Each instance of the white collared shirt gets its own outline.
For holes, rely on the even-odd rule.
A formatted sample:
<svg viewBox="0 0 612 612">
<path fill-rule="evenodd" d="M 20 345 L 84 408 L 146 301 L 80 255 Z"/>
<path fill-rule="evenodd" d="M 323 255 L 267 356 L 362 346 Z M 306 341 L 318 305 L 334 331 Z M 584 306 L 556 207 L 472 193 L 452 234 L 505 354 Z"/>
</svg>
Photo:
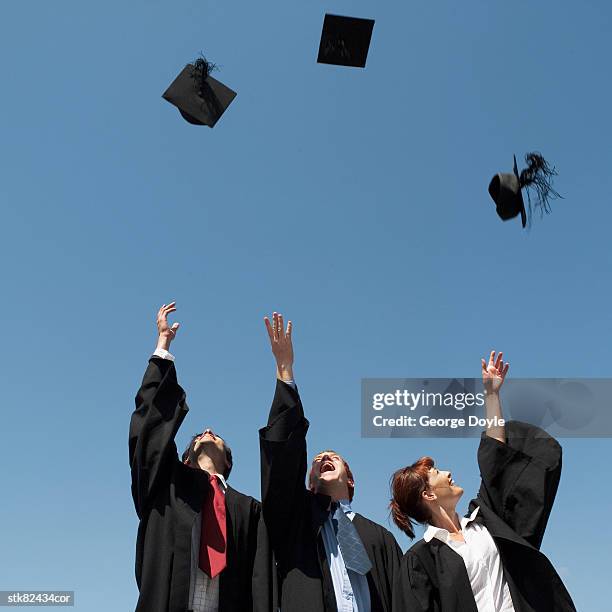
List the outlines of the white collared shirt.
<svg viewBox="0 0 612 612">
<path fill-rule="evenodd" d="M 451 547 L 458 554 L 462 557 L 465 565 L 478 612 L 515 612 L 507 582 L 504 575 L 502 562 L 495 542 L 485 526 L 474 522 L 479 510 L 478 506 L 469 517 L 463 517 L 460 521 L 464 542 L 451 539 L 449 532 L 445 529 L 428 525 L 424 534 L 424 540 L 429 543 L 434 537 Z"/>
</svg>

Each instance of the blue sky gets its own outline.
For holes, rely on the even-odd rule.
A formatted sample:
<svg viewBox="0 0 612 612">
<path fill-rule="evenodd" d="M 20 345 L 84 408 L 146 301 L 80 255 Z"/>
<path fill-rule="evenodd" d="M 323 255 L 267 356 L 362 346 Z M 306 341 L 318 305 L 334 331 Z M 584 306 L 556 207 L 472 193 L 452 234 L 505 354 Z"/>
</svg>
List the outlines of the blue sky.
<svg viewBox="0 0 612 612">
<path fill-rule="evenodd" d="M 296 378 L 311 422 L 310 451 L 331 446 L 347 456 L 357 479 L 355 509 L 386 525 L 390 472 L 427 452 L 450 469 L 469 495 L 477 489 L 476 440 L 361 440 L 359 383 L 362 377 L 478 376 L 479 360 L 491 349 L 502 349 L 511 365 L 510 375 L 526 377 L 609 377 L 611 172 L 609 59 L 612 42 L 612 8 L 605 1 L 564 2 L 319 2 L 49 2 L 22 0 L 1 7 L 0 60 L 3 83 L 0 160 L 3 233 L 3 425 L 0 430 L 2 473 L 0 589 L 75 589 L 77 609 L 89 612 L 135 608 L 134 552 L 137 522 L 130 497 L 127 434 L 134 395 L 155 344 L 155 313 L 161 303 L 176 299 L 182 328 L 172 349 L 191 410 L 177 440 L 181 447 L 192 433 L 210 424 L 230 440 L 235 454 L 234 487 L 259 496 L 257 429 L 264 424 L 274 388 L 274 364 L 261 318 L 276 308 L 295 321 Z M 607 550 L 612 542 L 601 524 L 612 508 L 609 475 L 610 440 L 564 440 L 564 473 L 543 547 L 565 580 L 579 610 L 601 610 L 607 599 Z M 491 177 L 531 150 L 540 150 L 559 170 L 553 213 L 524 232 L 518 220 L 502 224 L 486 191 Z M 160 95 L 181 68 L 202 51 L 222 68 L 216 76 L 239 93 L 214 130 L 188 125 Z M 315 63 L 324 12 L 377 19 L 365 71 Z"/>
</svg>

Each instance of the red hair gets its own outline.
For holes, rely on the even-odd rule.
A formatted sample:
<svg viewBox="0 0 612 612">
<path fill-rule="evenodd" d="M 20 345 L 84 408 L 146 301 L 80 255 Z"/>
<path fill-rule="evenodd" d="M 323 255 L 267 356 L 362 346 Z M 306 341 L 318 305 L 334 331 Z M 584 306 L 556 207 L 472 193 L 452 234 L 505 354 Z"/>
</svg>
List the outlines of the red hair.
<svg viewBox="0 0 612 612">
<path fill-rule="evenodd" d="M 423 492 L 429 488 L 429 471 L 434 465 L 434 460 L 430 457 L 424 456 L 411 465 L 397 471 L 393 475 L 391 481 L 392 498 L 390 504 L 392 517 L 396 525 L 411 539 L 415 538 L 414 524 L 427 522 L 430 518 L 430 513 L 422 498 Z"/>
</svg>

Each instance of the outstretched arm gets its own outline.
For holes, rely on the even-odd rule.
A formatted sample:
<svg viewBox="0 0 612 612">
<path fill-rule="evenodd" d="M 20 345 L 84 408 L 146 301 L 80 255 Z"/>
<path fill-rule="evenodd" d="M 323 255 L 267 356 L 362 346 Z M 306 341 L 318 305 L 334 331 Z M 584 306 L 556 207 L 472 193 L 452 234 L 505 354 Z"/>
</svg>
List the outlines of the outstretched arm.
<svg viewBox="0 0 612 612">
<path fill-rule="evenodd" d="M 264 321 L 271 345 L 272 352 L 276 361 L 276 367 L 277 379 L 287 382 L 293 382 L 293 364 L 294 358 L 292 342 L 292 322 L 288 321 L 286 329 L 284 327 L 284 320 L 282 314 L 274 312 L 272 324 L 268 317 L 264 317 Z"/>
<path fill-rule="evenodd" d="M 306 434 L 309 424 L 304 416 L 302 404 L 293 380 L 293 365 L 292 326 L 290 321 L 285 329 L 282 315 L 274 313 L 272 324 L 266 316 L 265 322 L 276 363 L 277 381 L 275 394 L 268 418 L 267 426 L 260 430 L 261 480 L 261 489 L 263 512 L 275 550 L 279 555 L 278 562 L 283 563 L 283 550 L 291 546 L 290 539 L 301 519 L 304 504 L 306 467 Z"/>
<path fill-rule="evenodd" d="M 164 304 L 159 310 L 157 316 L 157 321 L 158 337 L 156 350 L 160 350 L 169 351 L 171 342 L 173 341 L 180 326 L 180 323 L 176 322 L 170 326 L 167 319 L 168 315 L 176 310 L 176 302 L 172 302 L 168 305 Z"/>
<path fill-rule="evenodd" d="M 487 423 L 493 423 L 487 427 L 486 435 L 495 439 L 503 443 L 506 441 L 505 432 L 505 427 L 501 424 L 503 417 L 499 393 L 504 381 L 510 365 L 502 360 L 503 354 L 501 351 L 495 359 L 495 351 L 491 351 L 488 363 L 481 359 L 483 383 L 485 392 L 485 412 Z"/>
<path fill-rule="evenodd" d="M 170 327 L 167 321 L 168 314 L 176 310 L 175 303 L 160 307 L 157 317 L 158 339 L 156 353 L 167 357 L 153 356 L 150 360 L 140 388 L 136 396 L 136 408 L 131 417 L 129 433 L 129 455 L 132 479 L 132 493 L 137 514 L 142 517 L 150 505 L 155 489 L 163 479 L 169 479 L 173 461 L 178 461 L 174 438 L 188 410 L 185 400 L 185 393 L 178 383 L 174 364 L 167 352 L 179 326 L 178 322 Z"/>
<path fill-rule="evenodd" d="M 540 546 L 557 491 L 561 472 L 561 448 L 557 441 L 541 429 L 535 426 L 515 421 L 509 421 L 503 426 L 492 426 L 483 434 L 478 451 L 478 460 L 481 476 L 480 499 L 520 535 L 538 549 Z M 504 364 L 501 352 L 495 359 L 495 352 L 491 352 L 488 364 L 482 359 L 483 382 L 486 394 L 485 398 L 486 414 L 488 419 L 495 417 L 499 420 L 502 416 L 499 393 L 510 364 Z"/>
</svg>

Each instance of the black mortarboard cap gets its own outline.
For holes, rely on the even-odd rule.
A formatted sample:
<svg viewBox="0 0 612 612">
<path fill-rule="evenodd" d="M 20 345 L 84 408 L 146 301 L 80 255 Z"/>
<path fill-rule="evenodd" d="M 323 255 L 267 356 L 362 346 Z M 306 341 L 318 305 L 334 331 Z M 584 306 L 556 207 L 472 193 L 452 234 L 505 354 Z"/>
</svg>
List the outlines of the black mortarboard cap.
<svg viewBox="0 0 612 612">
<path fill-rule="evenodd" d="M 212 77 L 209 73 L 217 67 L 200 57 L 192 63 L 187 65 L 175 79 L 161 97 L 177 107 L 185 120 L 195 125 L 206 125 L 212 128 L 233 100 L 237 94 L 225 85 Z"/>
<path fill-rule="evenodd" d="M 324 20 L 317 62 L 337 65 L 357 67 L 365 67 L 374 24 L 374 20 L 326 14 Z"/>
<path fill-rule="evenodd" d="M 489 185 L 488 191 L 496 205 L 496 211 L 500 218 L 505 221 L 514 218 L 520 213 L 523 228 L 526 224 L 526 213 L 521 190 L 520 180 L 517 167 L 516 157 L 514 155 L 514 162 L 513 173 L 499 173 L 492 178 Z"/>
<path fill-rule="evenodd" d="M 498 216 L 505 221 L 520 215 L 523 228 L 527 223 L 527 216 L 522 193 L 522 189 L 534 188 L 537 193 L 537 199 L 534 205 L 542 212 L 550 213 L 549 199 L 561 197 L 552 187 L 552 177 L 557 174 L 553 166 L 552 169 L 540 153 L 529 153 L 524 158 L 528 166 L 519 173 L 515 155 L 514 160 L 513 173 L 498 173 L 491 179 L 488 189 L 490 195 L 495 203 Z M 531 217 L 531 198 L 527 190 L 530 213 Z"/>
</svg>

